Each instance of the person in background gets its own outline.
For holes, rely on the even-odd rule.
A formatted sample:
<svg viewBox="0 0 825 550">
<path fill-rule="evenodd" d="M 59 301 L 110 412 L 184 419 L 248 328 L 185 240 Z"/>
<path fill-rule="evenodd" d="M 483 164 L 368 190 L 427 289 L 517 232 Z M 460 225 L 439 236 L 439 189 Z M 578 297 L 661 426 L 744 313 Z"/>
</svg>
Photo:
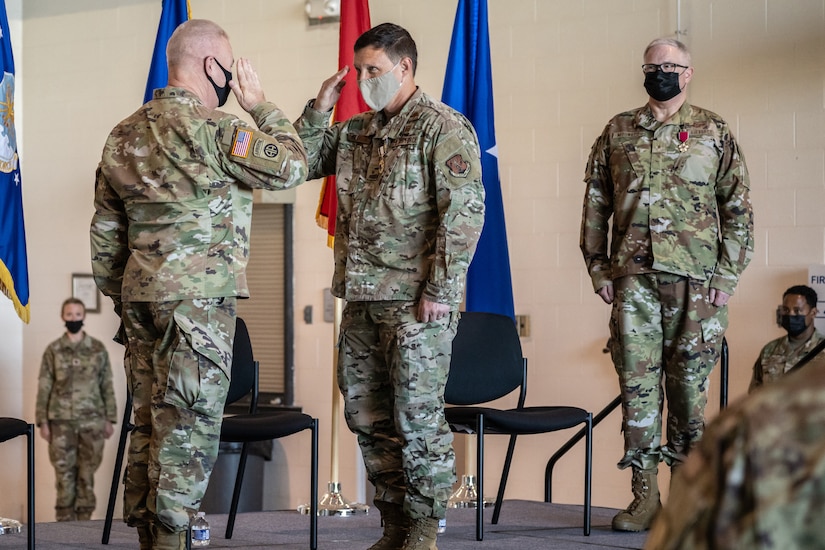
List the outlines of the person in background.
<svg viewBox="0 0 825 550">
<path fill-rule="evenodd" d="M 657 476 L 660 461 L 675 468 L 703 433 L 709 374 L 718 359 L 728 321 L 727 304 L 753 254 L 753 220 L 746 163 L 728 125 L 716 114 L 687 103 L 687 89 L 695 72 L 686 46 L 677 40 L 663 38 L 652 41 L 644 50 L 642 72 L 649 99 L 645 106 L 619 114 L 611 119 L 593 145 L 586 169 L 580 245 L 594 290 L 605 303 L 612 304 L 610 331 L 611 353 L 621 389 L 625 451 L 617 467 L 632 469 L 633 502 L 613 518 L 612 528 L 621 531 L 647 530 L 660 506 Z M 667 443 L 662 443 L 662 412 L 665 395 L 667 399 Z"/>
<path fill-rule="evenodd" d="M 82 328 L 86 313 L 83 302 L 75 298 L 67 298 L 61 306 L 61 317 L 65 325 L 65 333 L 58 339 L 48 345 L 43 354 L 38 381 L 35 420 L 43 439 L 49 443 L 49 458 L 55 470 L 57 497 L 55 507 L 57 521 L 89 520 L 96 506 L 94 487 L 94 475 L 101 463 L 104 443 L 113 433 L 113 425 L 116 421 L 116 405 L 109 355 L 103 343 L 87 334 Z"/>
<path fill-rule="evenodd" d="M 409 32 L 397 25 L 384 22 L 361 35 L 354 44 L 354 65 L 361 93 L 372 110 L 329 127 L 329 120 L 350 67 L 345 67 L 327 80 L 295 124 L 308 152 L 310 179 L 336 174 L 338 205 L 334 244 L 335 268 L 331 293 L 347 301 L 341 321 L 337 377 L 345 402 L 345 415 L 349 428 L 357 435 L 368 475 L 376 490 L 374 502 L 380 512 L 385 534 L 369 550 L 435 550 L 438 519 L 444 518 L 455 475 L 452 434 L 444 416 L 444 393 L 466 276 L 484 221 L 484 198 L 479 147 L 474 129 L 464 116 L 421 91 L 414 82 L 418 50 Z"/>
<path fill-rule="evenodd" d="M 815 327 L 814 322 L 818 311 L 816 307 L 818 298 L 815 290 L 805 285 L 796 285 L 787 289 L 783 295 L 782 305 L 777 309 L 777 322 L 787 332 L 787 336 L 780 337 L 766 344 L 761 351 L 759 357 L 754 365 L 752 377 L 748 391 L 752 392 L 756 389 L 779 378 L 789 371 L 825 338 Z M 815 360 L 820 367 L 825 367 L 825 354 L 817 354 Z"/>
<path fill-rule="evenodd" d="M 218 453 L 220 431 L 231 369 L 237 298 L 249 296 L 245 270 L 248 261 L 253 188 L 272 190 L 291 188 L 305 181 L 307 171 L 305 150 L 292 124 L 275 104 L 267 102 L 257 74 L 246 58 L 237 60 L 237 81 L 231 71 L 236 62 L 227 33 L 212 21 L 193 19 L 178 26 L 167 44 L 168 86 L 154 91 L 154 98 L 110 131 L 97 172 L 93 219 L 90 228 L 93 273 L 99 289 L 112 299 L 125 336 L 127 384 L 133 399 L 135 429 L 131 432 L 124 495 L 124 521 L 137 528 L 141 549 L 185 549 L 190 518 L 198 511 Z M 218 110 L 232 93 L 257 126 L 253 128 L 238 117 Z"/>
</svg>

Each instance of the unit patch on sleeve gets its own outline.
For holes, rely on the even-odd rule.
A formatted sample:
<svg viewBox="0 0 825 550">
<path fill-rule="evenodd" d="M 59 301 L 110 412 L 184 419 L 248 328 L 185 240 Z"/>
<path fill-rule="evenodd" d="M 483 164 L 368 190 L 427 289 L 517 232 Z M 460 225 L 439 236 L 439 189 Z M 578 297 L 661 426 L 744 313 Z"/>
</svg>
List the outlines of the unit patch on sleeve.
<svg viewBox="0 0 825 550">
<path fill-rule="evenodd" d="M 466 177 L 470 170 L 470 164 L 464 160 L 461 154 L 458 153 L 447 159 L 445 163 L 451 175 L 455 177 Z"/>
<path fill-rule="evenodd" d="M 253 155 L 260 158 L 272 159 L 277 158 L 279 151 L 278 145 L 261 139 L 256 141 L 253 147 Z"/>
<path fill-rule="evenodd" d="M 247 158 L 249 154 L 252 136 L 252 132 L 241 128 L 236 131 L 231 150 L 231 155 L 243 158 Z"/>
</svg>

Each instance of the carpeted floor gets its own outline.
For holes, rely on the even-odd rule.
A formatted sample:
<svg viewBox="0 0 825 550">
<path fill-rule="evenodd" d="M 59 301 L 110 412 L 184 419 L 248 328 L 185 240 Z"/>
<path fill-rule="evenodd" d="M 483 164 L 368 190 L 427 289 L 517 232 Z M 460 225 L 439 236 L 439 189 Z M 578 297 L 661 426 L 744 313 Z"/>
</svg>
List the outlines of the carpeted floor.
<svg viewBox="0 0 825 550">
<path fill-rule="evenodd" d="M 642 549 L 646 533 L 615 533 L 610 528 L 610 520 L 617 510 L 593 507 L 591 536 L 582 535 L 582 506 L 513 500 L 504 502 L 499 523 L 491 526 L 492 509 L 485 509 L 484 541 L 475 540 L 475 511 L 471 509 L 450 509 L 447 518 L 447 531 L 438 538 L 438 550 L 528 550 L 551 549 L 574 550 L 617 549 Z M 223 514 L 208 515 L 212 538 L 210 548 L 227 548 L 297 550 L 309 549 L 309 518 L 294 511 L 245 512 L 237 517 L 233 538 L 227 541 L 224 537 L 227 516 Z M 99 520 L 85 522 L 36 524 L 36 550 L 137 549 L 137 538 L 135 531 L 116 519 L 108 545 L 101 544 L 104 522 Z M 343 517 L 329 516 L 319 517 L 318 550 L 332 549 L 364 550 L 380 537 L 379 515 L 372 513 Z M 0 548 L 26 548 L 26 530 L 19 534 L 0 536 Z"/>
</svg>

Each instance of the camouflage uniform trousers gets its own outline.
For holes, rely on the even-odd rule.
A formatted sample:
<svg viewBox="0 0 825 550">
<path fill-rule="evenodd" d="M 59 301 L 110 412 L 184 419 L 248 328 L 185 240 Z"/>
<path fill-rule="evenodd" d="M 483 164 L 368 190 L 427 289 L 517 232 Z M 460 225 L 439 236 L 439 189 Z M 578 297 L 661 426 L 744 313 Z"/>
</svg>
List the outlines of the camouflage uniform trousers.
<svg viewBox="0 0 825 550">
<path fill-rule="evenodd" d="M 349 427 L 357 436 L 369 478 L 376 489 L 375 500 L 402 505 L 407 515 L 413 518 L 444 518 L 455 477 L 455 455 L 452 445 L 453 436 L 444 416 L 444 392 L 448 375 L 452 345 L 459 314 L 455 311 L 437 321 L 423 323 L 414 318 L 418 303 L 398 301 L 348 302 L 342 316 L 337 372 L 338 384 L 345 401 L 345 416 Z"/>
<path fill-rule="evenodd" d="M 97 505 L 94 490 L 94 475 L 101 463 L 105 438 L 104 433 L 105 419 L 101 417 L 79 420 L 56 420 L 48 421 L 51 437 L 49 444 L 49 458 L 55 470 L 57 496 L 55 508 L 57 521 L 88 520 Z"/>
<path fill-rule="evenodd" d="M 669 465 L 681 462 L 692 445 L 701 438 L 704 428 L 704 412 L 707 401 L 708 376 L 719 358 L 722 340 L 727 324 L 727 307 L 714 307 L 708 300 L 708 283 L 666 273 L 651 273 L 621 277 L 614 281 L 615 297 L 610 322 L 611 354 L 619 379 L 622 399 L 625 454 L 617 466 L 622 469 L 632 466 L 643 469 L 655 468 L 663 459 Z M 667 424 L 667 445 L 661 445 L 663 396 L 662 377 L 668 407 Z"/>
<path fill-rule="evenodd" d="M 135 427 L 130 437 L 124 495 L 124 519 L 130 526 L 144 526 L 158 521 L 174 533 L 188 528 L 190 516 L 198 510 L 217 456 L 223 411 L 228 389 L 236 314 L 234 297 L 164 302 L 124 302 L 122 317 L 127 338 L 127 353 L 124 361 L 133 402 Z"/>
</svg>

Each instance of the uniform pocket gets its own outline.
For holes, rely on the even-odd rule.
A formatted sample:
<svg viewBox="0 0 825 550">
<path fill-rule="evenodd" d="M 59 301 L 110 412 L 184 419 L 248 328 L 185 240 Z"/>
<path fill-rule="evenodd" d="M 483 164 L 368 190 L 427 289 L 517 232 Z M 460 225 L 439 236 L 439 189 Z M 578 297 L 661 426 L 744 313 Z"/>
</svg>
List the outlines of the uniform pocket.
<svg viewBox="0 0 825 550">
<path fill-rule="evenodd" d="M 174 316 L 176 336 L 176 343 L 170 357 L 168 377 L 166 387 L 165 402 L 183 408 L 214 418 L 222 416 L 230 375 L 228 371 L 231 367 L 231 353 L 227 356 L 225 350 L 218 346 L 204 326 L 176 310 Z M 212 311 L 206 311 L 207 321 Z"/>
<path fill-rule="evenodd" d="M 711 344 L 718 342 L 724 334 L 728 325 L 728 318 L 727 305 L 721 307 L 711 306 L 711 308 L 717 310 L 711 316 L 700 321 L 702 329 L 703 342 Z"/>
</svg>

